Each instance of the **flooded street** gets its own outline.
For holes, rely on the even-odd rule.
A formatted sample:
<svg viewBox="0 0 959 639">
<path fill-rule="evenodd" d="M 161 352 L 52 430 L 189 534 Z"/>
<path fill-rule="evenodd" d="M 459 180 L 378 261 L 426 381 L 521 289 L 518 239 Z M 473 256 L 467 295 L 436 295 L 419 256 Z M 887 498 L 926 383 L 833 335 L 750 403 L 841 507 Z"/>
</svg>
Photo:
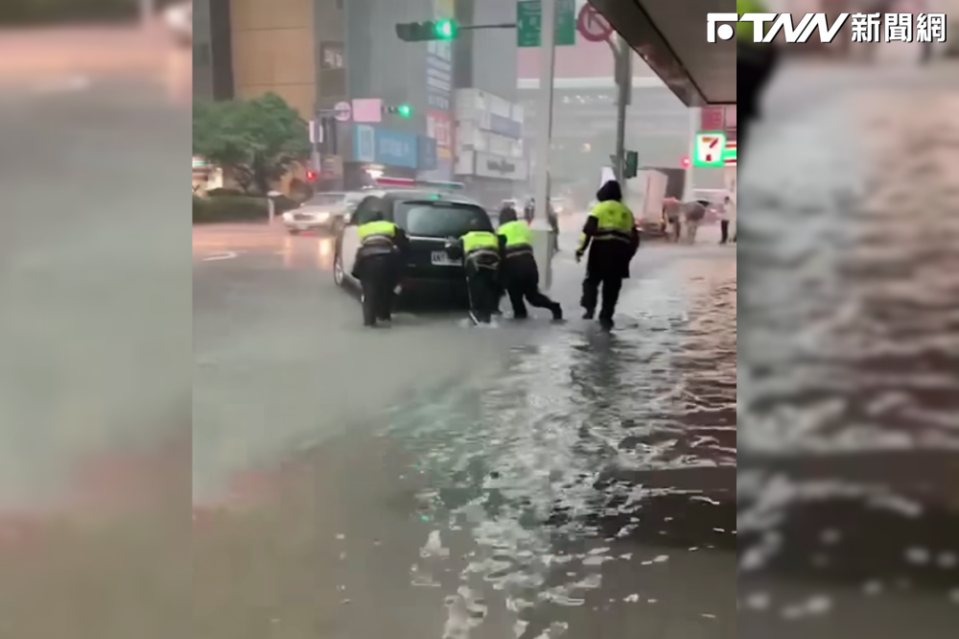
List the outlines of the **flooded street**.
<svg viewBox="0 0 959 639">
<path fill-rule="evenodd" d="M 460 314 L 400 315 L 392 331 L 362 331 L 357 303 L 336 287 L 321 256 L 325 239 L 200 229 L 194 239 L 196 370 L 194 389 L 195 609 L 198 634 L 209 637 L 573 637 L 622 637 L 650 627 L 663 636 L 731 637 L 735 631 L 735 512 L 736 287 L 734 250 L 717 246 L 710 234 L 696 248 L 649 244 L 639 255 L 611 337 L 578 318 L 557 327 L 541 317 L 522 327 L 505 320 L 497 331 L 463 328 Z M 577 219 L 564 234 L 552 292 L 575 318 L 580 270 L 571 258 Z M 230 251 L 237 257 L 203 262 Z"/>
<path fill-rule="evenodd" d="M 954 488 L 959 480 L 959 400 L 959 338 L 958 219 L 952 212 L 959 182 L 955 169 L 959 137 L 954 118 L 959 96 L 945 81 L 952 69 L 818 67 L 816 71 L 787 68 L 771 91 L 769 124 L 757 132 L 756 145 L 742 172 L 740 219 L 744 220 L 740 254 L 746 278 L 740 324 L 746 334 L 740 352 L 740 557 L 741 631 L 752 637 L 856 636 L 897 637 L 923 627 L 922 637 L 952 637 L 959 612 L 959 516 Z M 790 96 L 805 95 L 802 109 Z"/>
</svg>

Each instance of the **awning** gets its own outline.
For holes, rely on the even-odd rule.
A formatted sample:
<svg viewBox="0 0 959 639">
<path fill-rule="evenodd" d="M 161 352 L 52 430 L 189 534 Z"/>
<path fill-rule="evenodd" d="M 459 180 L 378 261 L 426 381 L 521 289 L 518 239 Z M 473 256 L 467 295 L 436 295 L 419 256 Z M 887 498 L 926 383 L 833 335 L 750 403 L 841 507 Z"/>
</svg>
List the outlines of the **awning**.
<svg viewBox="0 0 959 639">
<path fill-rule="evenodd" d="M 734 0 L 715 0 L 709 3 L 698 0 L 673 0 L 666 2 L 655 0 L 590 0 L 591 4 L 607 18 L 617 32 L 621 34 L 674 93 L 688 106 L 702 106 L 710 104 L 736 104 L 736 39 L 711 43 L 706 41 L 707 25 L 706 13 L 719 12 L 736 13 Z"/>
</svg>

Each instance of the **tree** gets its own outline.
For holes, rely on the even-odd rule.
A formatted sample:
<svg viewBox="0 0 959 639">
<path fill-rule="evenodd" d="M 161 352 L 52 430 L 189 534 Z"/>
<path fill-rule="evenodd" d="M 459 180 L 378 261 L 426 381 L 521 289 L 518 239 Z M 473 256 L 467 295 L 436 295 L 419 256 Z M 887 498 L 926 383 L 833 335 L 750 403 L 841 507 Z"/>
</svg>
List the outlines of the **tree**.
<svg viewBox="0 0 959 639">
<path fill-rule="evenodd" d="M 291 165 L 308 157 L 310 150 L 308 126 L 295 110 L 276 94 L 269 93 L 255 99 L 218 102 L 195 102 L 193 113 L 193 153 L 228 170 L 241 188 L 247 192 L 256 191 L 264 194 L 270 190 L 272 183 L 281 178 L 289 169 Z"/>
</svg>

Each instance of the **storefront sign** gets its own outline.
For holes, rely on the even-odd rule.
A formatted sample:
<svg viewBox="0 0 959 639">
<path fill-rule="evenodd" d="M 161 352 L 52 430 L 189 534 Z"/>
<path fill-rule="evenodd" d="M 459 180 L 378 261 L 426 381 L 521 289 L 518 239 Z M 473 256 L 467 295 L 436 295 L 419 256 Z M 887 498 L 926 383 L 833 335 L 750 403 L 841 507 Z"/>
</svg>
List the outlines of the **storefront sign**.
<svg viewBox="0 0 959 639">
<path fill-rule="evenodd" d="M 474 169 L 477 176 L 517 181 L 526 180 L 528 174 L 526 162 L 522 159 L 504 157 L 476 151 L 474 161 Z"/>
</svg>

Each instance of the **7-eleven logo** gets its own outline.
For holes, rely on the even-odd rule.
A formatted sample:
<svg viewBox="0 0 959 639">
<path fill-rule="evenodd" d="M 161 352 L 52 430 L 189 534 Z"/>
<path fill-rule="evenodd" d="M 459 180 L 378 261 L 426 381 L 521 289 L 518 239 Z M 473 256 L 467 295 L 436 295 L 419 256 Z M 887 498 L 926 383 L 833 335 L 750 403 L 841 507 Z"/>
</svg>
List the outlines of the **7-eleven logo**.
<svg viewBox="0 0 959 639">
<path fill-rule="evenodd" d="M 723 166 L 723 161 L 726 144 L 726 135 L 722 132 L 699 132 L 696 137 L 694 166 L 709 167 Z"/>
<path fill-rule="evenodd" d="M 724 159 L 724 165 L 728 167 L 737 165 L 737 141 L 730 141 L 726 143 L 723 159 Z"/>
</svg>

